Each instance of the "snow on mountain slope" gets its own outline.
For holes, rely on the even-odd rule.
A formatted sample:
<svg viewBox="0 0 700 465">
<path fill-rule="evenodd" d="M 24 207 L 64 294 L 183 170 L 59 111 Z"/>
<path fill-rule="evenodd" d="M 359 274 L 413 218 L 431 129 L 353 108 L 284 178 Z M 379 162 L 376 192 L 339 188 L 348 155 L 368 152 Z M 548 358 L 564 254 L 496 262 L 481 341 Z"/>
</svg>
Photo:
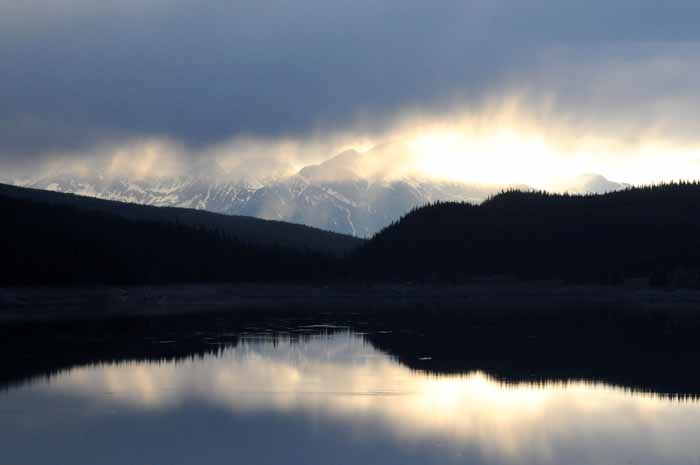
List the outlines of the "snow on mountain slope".
<svg viewBox="0 0 700 465">
<path fill-rule="evenodd" d="M 110 178 L 102 176 L 91 177 L 73 177 L 64 175 L 62 176 L 43 178 L 24 185 L 29 187 L 76 194 L 126 202 L 157 206 L 169 206 L 200 209 L 223 213 L 229 210 L 236 210 L 238 206 L 245 203 L 259 186 L 238 182 L 226 182 L 201 178 L 181 177 L 167 179 L 142 179 Z"/>
<path fill-rule="evenodd" d="M 407 179 L 389 182 L 360 179 L 322 182 L 312 181 L 298 175 L 257 185 L 243 181 L 225 181 L 183 177 L 168 179 L 131 180 L 122 178 L 93 177 L 72 177 L 63 175 L 45 178 L 25 183 L 29 187 L 133 203 L 157 206 L 170 206 L 199 209 L 228 214 L 245 215 L 304 224 L 338 232 L 368 237 L 409 211 L 413 207 L 438 200 L 481 200 L 492 192 L 449 184 L 430 183 Z"/>
<path fill-rule="evenodd" d="M 561 189 L 571 193 L 586 194 L 592 193 L 595 194 L 600 194 L 622 190 L 623 190 L 632 186 L 629 184 L 611 181 L 600 175 L 594 174 L 583 174 L 565 184 L 565 186 Z"/>
<path fill-rule="evenodd" d="M 362 154 L 349 150 L 318 165 L 307 166 L 292 176 L 261 181 L 254 179 L 239 178 L 233 179 L 214 164 L 209 163 L 197 165 L 186 175 L 169 178 L 132 179 L 96 174 L 91 176 L 57 175 L 22 183 L 24 186 L 147 205 L 192 208 L 227 214 L 244 215 L 303 224 L 337 232 L 363 237 L 371 236 L 415 207 L 437 201 L 462 201 L 479 202 L 507 187 L 496 185 L 479 185 L 406 177 L 363 175 L 361 167 L 370 160 L 371 152 Z M 587 175 L 578 180 L 572 192 L 604 191 L 625 188 L 623 184 L 613 183 L 600 176 Z"/>
</svg>

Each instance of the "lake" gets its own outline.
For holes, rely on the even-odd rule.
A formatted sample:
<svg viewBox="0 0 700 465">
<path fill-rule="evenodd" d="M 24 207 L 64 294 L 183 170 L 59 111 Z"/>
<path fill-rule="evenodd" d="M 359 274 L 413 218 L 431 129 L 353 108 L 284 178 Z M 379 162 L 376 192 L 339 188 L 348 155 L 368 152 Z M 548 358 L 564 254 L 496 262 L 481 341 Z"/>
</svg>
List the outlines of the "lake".
<svg viewBox="0 0 700 465">
<path fill-rule="evenodd" d="M 429 370 L 438 355 L 429 352 L 413 355 L 420 370 L 377 348 L 366 335 L 344 329 L 321 329 L 300 335 L 250 331 L 237 335 L 234 343 L 211 341 L 211 350 L 173 358 L 126 360 L 77 365 L 46 376 L 34 376 L 0 389 L 0 465 L 81 464 L 187 464 L 210 463 L 272 464 L 568 464 L 700 464 L 700 404 L 694 396 L 676 396 L 595 381 L 568 379 L 542 381 L 501 381 L 479 370 L 456 373 Z M 167 346 L 178 342 L 164 339 L 152 343 Z"/>
</svg>

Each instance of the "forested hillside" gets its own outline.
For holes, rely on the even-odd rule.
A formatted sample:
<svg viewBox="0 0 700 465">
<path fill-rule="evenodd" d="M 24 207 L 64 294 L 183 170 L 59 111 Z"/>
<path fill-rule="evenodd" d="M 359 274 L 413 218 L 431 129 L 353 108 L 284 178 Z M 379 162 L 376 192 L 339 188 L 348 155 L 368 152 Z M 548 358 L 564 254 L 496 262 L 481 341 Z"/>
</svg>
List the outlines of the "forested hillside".
<svg viewBox="0 0 700 465">
<path fill-rule="evenodd" d="M 461 203 L 440 203 L 418 208 L 371 239 L 345 259 L 320 252 L 334 249 L 336 254 L 350 243 L 319 247 L 314 238 L 345 241 L 347 237 L 311 230 L 281 247 L 270 239 L 281 232 L 273 229 L 278 223 L 262 224 L 266 239 L 249 240 L 251 231 L 243 229 L 243 238 L 235 234 L 236 229 L 179 220 L 192 212 L 181 208 L 149 221 L 146 216 L 123 215 L 100 204 L 100 208 L 84 207 L 82 197 L 74 204 L 3 195 L 0 190 L 0 211 L 3 227 L 1 284 L 146 283 L 195 282 L 301 282 L 342 280 L 353 281 L 455 281 L 477 276 L 504 275 L 526 279 L 561 279 L 571 282 L 619 284 L 628 278 L 643 278 L 651 284 L 661 286 L 700 287 L 700 183 L 685 183 L 632 189 L 603 195 L 555 195 L 539 192 L 510 191 L 495 196 L 480 205 Z M 140 207 L 139 214 L 164 210 L 153 207 Z"/>
<path fill-rule="evenodd" d="M 37 204 L 74 207 L 87 212 L 96 212 L 120 217 L 135 222 L 155 222 L 167 224 L 178 223 L 196 228 L 223 233 L 236 238 L 246 243 L 264 246 L 277 246 L 302 250 L 310 249 L 322 253 L 343 256 L 362 244 L 363 240 L 351 236 L 331 232 L 307 226 L 279 221 L 264 220 L 251 217 L 219 214 L 194 209 L 167 207 L 155 207 L 41 190 L 17 187 L 0 183 L 0 197 L 22 200 Z"/>
<path fill-rule="evenodd" d="M 192 282 L 241 282 L 312 281 L 320 278 L 327 279 L 330 270 L 335 270 L 337 259 L 313 251 L 259 245 L 243 242 L 223 231 L 212 231 L 200 226 L 194 226 L 177 223 L 139 222 L 97 211 L 11 198 L 0 195 L 0 217 L 2 221 L 2 240 L 0 244 L 0 285 L 48 284 L 53 285 L 91 284 L 138 284 Z"/>
<path fill-rule="evenodd" d="M 572 281 L 615 283 L 626 277 L 649 277 L 652 283 L 661 285 L 673 279 L 681 285 L 694 286 L 699 284 L 696 270 L 700 269 L 700 183 L 679 183 L 652 187 L 637 188 L 601 195 L 557 195 L 540 192 L 509 191 L 492 197 L 480 205 L 461 203 L 440 203 L 416 209 L 378 234 L 354 255 L 355 266 L 372 272 L 376 277 L 427 278 L 452 278 L 467 275 L 506 274 L 524 278 L 561 278 Z"/>
</svg>

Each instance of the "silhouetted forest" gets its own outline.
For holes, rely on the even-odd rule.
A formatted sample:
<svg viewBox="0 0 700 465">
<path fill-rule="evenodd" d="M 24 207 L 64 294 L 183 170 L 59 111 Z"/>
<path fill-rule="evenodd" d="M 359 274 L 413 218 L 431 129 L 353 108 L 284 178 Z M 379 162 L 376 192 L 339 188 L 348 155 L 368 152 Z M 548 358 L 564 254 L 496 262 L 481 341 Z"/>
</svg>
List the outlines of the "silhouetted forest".
<svg viewBox="0 0 700 465">
<path fill-rule="evenodd" d="M 45 197 L 6 195 L 0 189 L 0 213 L 3 219 L 3 239 L 0 248 L 4 263 L 0 269 L 0 285 L 101 283 L 108 284 L 145 284 L 187 282 L 281 282 L 402 280 L 421 281 L 453 281 L 488 275 L 506 275 L 524 279 L 561 279 L 571 282 L 620 284 L 627 278 L 642 278 L 655 286 L 700 287 L 700 183 L 677 183 L 660 186 L 638 188 L 602 195 L 557 195 L 540 192 L 508 191 L 492 197 L 479 206 L 465 203 L 440 203 L 418 208 L 387 228 L 345 258 L 334 258 L 319 251 L 308 234 L 309 249 L 303 250 L 286 240 L 285 247 L 269 245 L 270 238 L 280 234 L 274 221 L 260 230 L 269 238 L 260 242 L 240 241 L 235 227 L 217 228 L 218 222 L 207 226 L 193 222 L 182 223 L 176 213 L 150 221 L 121 214 L 123 204 L 111 202 L 96 208 L 70 204 L 62 194 L 46 193 Z M 346 235 L 321 236 L 322 241 L 340 240 L 338 247 L 326 244 L 320 250 L 350 250 Z M 285 223 L 279 223 L 281 231 L 291 231 Z M 54 195 L 61 196 L 57 204 L 49 201 Z M 113 213 L 107 204 L 114 204 L 119 212 Z M 142 207 L 161 212 L 157 207 Z"/>
<path fill-rule="evenodd" d="M 510 275 L 521 278 L 558 278 L 573 282 L 619 283 L 629 277 L 647 278 L 652 285 L 700 287 L 700 183 L 674 183 L 660 186 L 636 188 L 602 195 L 563 195 L 540 192 L 508 191 L 492 197 L 480 205 L 461 203 L 439 203 L 416 209 L 378 234 L 353 255 L 354 266 L 373 274 L 375 278 L 428 279 L 454 279 L 477 275 Z"/>
<path fill-rule="evenodd" d="M 88 284 L 143 284 L 193 282 L 240 282 L 311 281 L 328 276 L 328 272 L 337 268 L 336 259 L 315 252 L 247 244 L 223 233 L 177 223 L 135 222 L 115 215 L 60 205 L 54 205 L 0 196 L 0 215 L 3 219 L 2 225 L 0 284 L 9 285 L 46 284 L 57 285 Z"/>
<path fill-rule="evenodd" d="M 245 243 L 262 246 L 276 246 L 301 250 L 309 249 L 320 253 L 343 256 L 363 243 L 362 239 L 323 230 L 299 224 L 243 216 L 219 214 L 206 211 L 184 208 L 158 207 L 100 199 L 91 197 L 7 185 L 0 183 L 0 197 L 56 206 L 71 207 L 86 211 L 111 215 L 135 222 L 177 223 L 195 228 L 217 231 L 230 236 L 234 236 Z"/>
</svg>

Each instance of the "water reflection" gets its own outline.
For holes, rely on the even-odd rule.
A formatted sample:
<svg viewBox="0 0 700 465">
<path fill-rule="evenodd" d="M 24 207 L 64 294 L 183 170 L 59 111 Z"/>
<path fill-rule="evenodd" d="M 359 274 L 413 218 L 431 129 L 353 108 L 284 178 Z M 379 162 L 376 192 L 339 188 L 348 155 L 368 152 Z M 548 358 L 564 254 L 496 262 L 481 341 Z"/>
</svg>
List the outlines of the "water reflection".
<svg viewBox="0 0 700 465">
<path fill-rule="evenodd" d="M 245 463 L 626 463 L 700 463 L 700 404 L 585 382 L 505 385 L 482 373 L 437 376 L 411 370 L 351 333 L 312 337 L 301 341 L 245 338 L 234 348 L 227 348 L 214 355 L 177 362 L 132 362 L 71 369 L 51 379 L 0 394 L 0 449 L 9 454 L 7 463 L 92 463 L 87 449 L 101 445 L 103 463 L 192 463 L 230 461 Z M 29 440 L 60 443 L 52 460 L 45 462 L 36 450 L 22 448 Z M 97 444 L 86 444 L 84 435 L 99 437 Z M 200 451 L 199 459 L 189 451 Z"/>
</svg>

